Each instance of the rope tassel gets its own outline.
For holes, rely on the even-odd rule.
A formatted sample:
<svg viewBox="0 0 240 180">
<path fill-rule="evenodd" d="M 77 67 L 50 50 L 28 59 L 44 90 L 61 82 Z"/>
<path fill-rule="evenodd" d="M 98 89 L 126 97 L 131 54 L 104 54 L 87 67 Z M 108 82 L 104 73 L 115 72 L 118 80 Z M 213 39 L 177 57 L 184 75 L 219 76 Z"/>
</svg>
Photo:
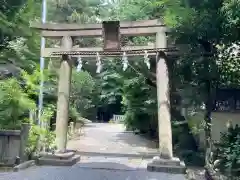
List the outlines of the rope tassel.
<svg viewBox="0 0 240 180">
<path fill-rule="evenodd" d="M 82 68 L 82 60 L 80 56 L 78 59 L 78 61 L 77 72 L 81 72 Z"/>
<path fill-rule="evenodd" d="M 102 68 L 101 58 L 100 57 L 99 53 L 97 53 L 96 60 L 97 60 L 96 64 L 97 68 L 96 73 L 100 73 Z"/>
<path fill-rule="evenodd" d="M 150 59 L 148 55 L 148 53 L 149 52 L 145 51 L 144 60 L 145 65 L 146 64 L 148 69 L 150 69 Z"/>
<path fill-rule="evenodd" d="M 128 67 L 128 63 L 129 65 L 128 59 L 125 51 L 123 54 L 122 60 L 123 62 L 122 61 L 123 67 L 123 71 L 127 71 L 126 70 Z"/>
</svg>

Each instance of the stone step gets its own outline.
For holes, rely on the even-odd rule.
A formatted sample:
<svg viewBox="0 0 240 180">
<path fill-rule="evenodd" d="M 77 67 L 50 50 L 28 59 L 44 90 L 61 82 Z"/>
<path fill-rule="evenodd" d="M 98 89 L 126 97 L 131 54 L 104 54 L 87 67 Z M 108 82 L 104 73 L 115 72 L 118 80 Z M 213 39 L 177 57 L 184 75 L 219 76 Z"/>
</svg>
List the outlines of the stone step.
<svg viewBox="0 0 240 180">
<path fill-rule="evenodd" d="M 68 159 L 72 158 L 75 154 L 74 152 L 67 152 L 63 153 L 40 153 L 40 156 L 48 159 Z"/>
<path fill-rule="evenodd" d="M 55 166 L 72 166 L 78 162 L 79 160 L 80 162 L 80 157 L 79 155 L 75 155 L 67 159 L 59 159 L 55 157 L 55 158 L 46 157 L 42 157 L 36 160 L 36 164 L 39 165 Z"/>
<path fill-rule="evenodd" d="M 186 173 L 186 169 L 185 165 L 179 164 L 181 165 L 167 165 L 161 164 L 157 165 L 159 164 L 150 163 L 149 165 L 148 163 L 147 169 L 148 171 L 155 172 L 161 172 L 173 174 L 184 174 Z"/>
<path fill-rule="evenodd" d="M 179 158 L 168 159 L 156 158 L 154 156 L 152 163 L 152 164 L 161 165 L 176 166 L 180 166 L 181 164 L 181 162 Z"/>
<path fill-rule="evenodd" d="M 134 152 L 109 152 L 103 151 L 105 152 L 87 151 L 76 151 L 76 154 L 78 154 L 82 156 L 98 156 L 102 157 L 100 156 L 113 157 L 121 157 L 138 158 L 148 158 L 146 159 L 150 158 L 150 159 L 154 157 L 155 156 L 159 155 L 159 153 L 157 152 L 146 153 L 136 152 L 138 153 Z"/>
</svg>

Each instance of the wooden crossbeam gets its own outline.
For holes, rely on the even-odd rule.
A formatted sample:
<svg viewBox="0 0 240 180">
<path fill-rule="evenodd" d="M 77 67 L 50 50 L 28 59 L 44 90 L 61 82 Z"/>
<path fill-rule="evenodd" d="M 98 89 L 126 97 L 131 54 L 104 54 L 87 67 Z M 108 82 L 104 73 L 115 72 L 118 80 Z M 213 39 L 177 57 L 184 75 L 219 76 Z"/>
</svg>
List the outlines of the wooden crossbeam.
<svg viewBox="0 0 240 180">
<path fill-rule="evenodd" d="M 159 49 L 151 48 L 154 46 L 135 46 L 131 47 L 124 47 L 120 49 L 122 50 L 116 51 L 104 51 L 104 49 L 100 47 L 94 48 L 71 48 L 73 49 L 67 51 L 63 48 L 45 48 L 42 52 L 42 56 L 45 57 L 59 57 L 64 54 L 67 55 L 69 55 L 73 57 L 79 57 L 77 56 L 86 57 L 96 57 L 97 53 L 98 53 L 102 56 L 122 56 L 125 51 L 126 53 L 126 55 L 129 56 L 138 56 L 145 55 L 145 51 L 151 56 L 156 55 L 157 52 L 162 51 L 166 53 L 167 54 L 175 54 L 177 51 L 177 49 L 173 47 L 174 48 L 163 49 Z"/>
<path fill-rule="evenodd" d="M 91 60 L 95 60 L 96 56 L 97 55 L 92 54 L 94 55 L 80 55 L 74 54 L 76 55 L 69 55 L 74 58 L 78 58 L 80 56 L 83 58 L 94 58 Z M 181 54 L 178 53 L 180 52 L 171 52 L 165 51 L 167 52 L 163 52 L 170 58 L 172 58 L 172 57 L 176 58 L 180 56 Z M 121 55 L 117 54 L 110 54 L 108 55 L 101 55 L 99 56 L 106 57 L 120 57 L 123 55 L 119 54 Z M 142 52 L 142 53 L 134 54 L 130 54 L 126 55 L 129 57 L 138 56 L 142 56 L 142 57 L 146 54 Z M 156 57 L 156 53 L 154 52 L 149 52 L 148 55 L 150 57 Z M 62 56 L 60 55 L 54 55 L 50 56 L 50 58 L 59 58 Z M 92 59 L 87 59 L 90 60 Z"/>
<path fill-rule="evenodd" d="M 55 57 L 51 55 L 53 52 L 57 52 L 66 51 L 66 49 L 60 47 L 58 48 L 46 48 L 42 50 L 41 55 L 43 57 Z M 144 46 L 129 46 L 123 47 L 120 49 L 121 51 L 138 50 L 143 50 L 154 49 L 155 47 L 155 46 L 153 43 L 152 45 Z M 84 48 L 74 47 L 69 51 L 89 52 L 87 51 L 98 52 L 102 52 L 105 50 L 101 47 L 92 47 Z M 56 57 L 58 56 L 54 56 Z"/>
<path fill-rule="evenodd" d="M 120 51 L 102 51 L 96 52 L 88 51 L 84 52 L 74 51 L 70 51 L 54 52 L 53 55 L 71 56 L 73 55 L 86 56 L 96 57 L 97 55 L 104 56 L 123 56 L 125 54 L 127 56 L 137 56 L 145 54 L 147 51 L 148 56 L 149 54 L 153 55 L 153 54 L 157 55 L 158 52 L 162 52 L 163 53 L 169 51 L 176 51 L 176 49 L 171 49 L 173 50 L 167 49 L 149 49 L 145 52 L 144 50 L 140 50 Z"/>
<path fill-rule="evenodd" d="M 64 36 L 79 37 L 100 37 L 104 34 L 103 33 L 101 29 L 97 29 L 95 30 L 80 30 L 72 31 L 74 30 L 68 31 L 49 31 L 43 30 L 41 34 L 43 37 L 52 38 L 60 38 Z M 150 28 L 146 27 L 142 27 L 140 28 L 121 28 L 120 30 L 120 34 L 126 36 L 147 36 L 155 34 L 160 31 L 166 31 L 166 27 L 154 27 Z"/>
<path fill-rule="evenodd" d="M 66 24 L 48 23 L 33 23 L 29 26 L 32 28 L 41 30 L 58 31 L 70 31 L 87 30 L 99 30 L 103 29 L 102 24 Z M 146 20 L 136 21 L 124 22 L 120 22 L 120 28 L 132 28 L 151 27 L 161 27 L 165 26 L 161 20 L 157 19 L 153 20 Z"/>
<path fill-rule="evenodd" d="M 54 38 L 60 38 L 64 36 L 79 37 L 98 37 L 103 36 L 103 32 L 104 26 L 103 24 L 65 24 L 43 23 L 45 24 L 39 23 L 33 23 L 32 22 L 31 27 L 35 29 L 41 30 L 41 34 L 43 37 Z M 120 25 L 120 34 L 126 36 L 147 36 L 155 34 L 160 31 L 168 32 L 169 30 L 160 20 L 156 19 L 154 20 L 146 20 L 138 21 L 124 22 L 120 22 L 119 27 Z"/>
</svg>

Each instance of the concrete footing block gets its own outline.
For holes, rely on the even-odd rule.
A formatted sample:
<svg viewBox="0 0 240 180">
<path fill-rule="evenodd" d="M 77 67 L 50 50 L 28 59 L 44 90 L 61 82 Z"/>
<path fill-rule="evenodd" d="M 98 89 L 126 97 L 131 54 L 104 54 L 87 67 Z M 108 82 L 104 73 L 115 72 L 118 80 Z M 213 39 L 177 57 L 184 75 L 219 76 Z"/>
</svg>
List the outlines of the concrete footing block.
<svg viewBox="0 0 240 180">
<path fill-rule="evenodd" d="M 57 166 L 72 166 L 76 164 L 76 163 L 80 161 L 80 155 L 77 155 L 73 152 L 67 152 L 65 153 L 54 153 L 56 154 L 47 153 L 41 154 L 41 157 L 36 160 L 36 165 L 40 165 Z"/>
<path fill-rule="evenodd" d="M 23 170 L 35 165 L 35 161 L 34 160 L 31 160 L 24 162 L 18 165 L 13 167 L 13 171 L 16 172 L 21 171 L 19 170 Z"/>
<path fill-rule="evenodd" d="M 167 159 L 163 159 L 158 157 L 154 157 L 152 162 L 147 165 L 147 170 L 153 172 L 161 172 L 175 174 L 185 174 L 186 172 L 186 167 L 184 162 L 180 161 L 181 160 L 177 158 Z"/>
</svg>

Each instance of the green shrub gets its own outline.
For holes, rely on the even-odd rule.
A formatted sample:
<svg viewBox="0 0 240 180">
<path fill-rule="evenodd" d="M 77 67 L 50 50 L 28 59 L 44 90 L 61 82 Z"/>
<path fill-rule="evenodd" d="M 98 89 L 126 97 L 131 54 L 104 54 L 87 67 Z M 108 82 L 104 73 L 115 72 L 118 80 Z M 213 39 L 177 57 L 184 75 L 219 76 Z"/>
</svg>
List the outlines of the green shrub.
<svg viewBox="0 0 240 180">
<path fill-rule="evenodd" d="M 28 117 L 29 110 L 31 109 L 35 109 L 36 106 L 34 101 L 29 98 L 27 93 L 24 92 L 22 88 L 17 79 L 13 78 L 8 78 L 10 79 L 1 80 L 0 83 L 0 128 L 3 129 L 19 129 L 23 120 L 27 120 L 24 118 Z"/>
<path fill-rule="evenodd" d="M 76 108 L 75 108 L 71 106 L 69 109 L 69 121 L 75 122 L 81 117 Z"/>
<path fill-rule="evenodd" d="M 44 147 L 46 151 L 53 151 L 55 148 L 55 132 L 49 130 L 51 129 L 47 128 L 41 127 L 40 126 L 35 124 L 35 122 L 31 122 L 31 126 L 29 134 L 27 147 L 26 149 L 26 153 L 30 156 L 36 153 L 36 154 Z M 41 116 L 41 121 L 45 123 L 48 127 L 50 120 L 54 113 L 54 107 L 53 105 L 49 105 L 49 106 L 44 108 L 42 118 Z"/>
<path fill-rule="evenodd" d="M 81 116 L 81 115 L 77 110 L 76 108 L 72 107 L 70 107 L 69 116 L 69 121 L 72 122 L 76 123 L 77 122 L 82 124 L 83 125 L 87 123 L 91 122 L 91 121 Z"/>
<path fill-rule="evenodd" d="M 115 123 L 113 119 L 110 119 L 108 123 L 112 124 Z"/>
<path fill-rule="evenodd" d="M 81 114 L 81 116 L 85 117 L 91 116 L 93 114 L 94 104 L 94 97 L 97 96 L 93 93 L 96 87 L 95 86 L 95 81 L 91 75 L 87 72 L 86 71 L 76 72 L 75 69 L 72 73 L 71 85 L 70 104 L 70 116 L 71 118 L 71 114 L 75 119 L 76 116 L 80 116 L 77 113 L 73 112 L 75 111 Z"/>
<path fill-rule="evenodd" d="M 226 175 L 239 177 L 240 175 L 240 129 L 237 124 L 236 128 L 231 126 L 229 127 L 227 132 L 221 134 L 221 137 L 220 142 L 216 143 L 216 148 L 214 151 L 213 159 L 215 163 L 215 168 L 217 168 Z"/>
</svg>

